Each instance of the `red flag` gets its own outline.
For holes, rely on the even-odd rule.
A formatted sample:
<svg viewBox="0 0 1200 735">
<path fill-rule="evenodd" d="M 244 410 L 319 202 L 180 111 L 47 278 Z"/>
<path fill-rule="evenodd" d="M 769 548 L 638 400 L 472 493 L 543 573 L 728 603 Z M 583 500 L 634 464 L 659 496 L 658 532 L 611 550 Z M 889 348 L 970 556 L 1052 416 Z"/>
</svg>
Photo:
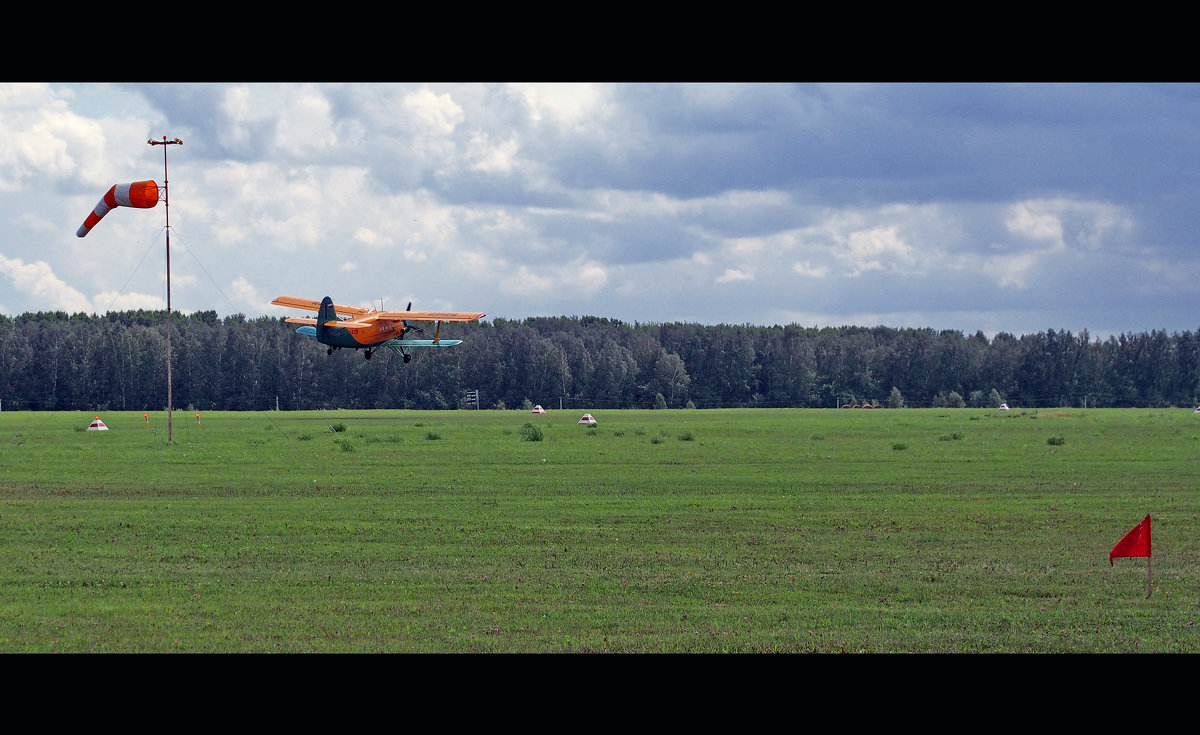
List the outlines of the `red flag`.
<svg viewBox="0 0 1200 735">
<path fill-rule="evenodd" d="M 1125 535 L 1112 549 L 1110 553 L 1110 566 L 1112 566 L 1114 557 L 1151 557 L 1151 518 L 1148 514 L 1144 520 Z"/>
</svg>

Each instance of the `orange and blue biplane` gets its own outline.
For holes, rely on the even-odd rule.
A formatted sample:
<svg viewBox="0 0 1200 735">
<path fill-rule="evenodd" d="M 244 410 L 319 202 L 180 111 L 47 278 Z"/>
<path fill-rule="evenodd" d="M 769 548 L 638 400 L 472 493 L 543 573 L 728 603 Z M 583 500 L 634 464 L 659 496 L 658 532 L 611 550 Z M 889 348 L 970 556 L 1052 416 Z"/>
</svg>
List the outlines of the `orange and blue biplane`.
<svg viewBox="0 0 1200 735">
<path fill-rule="evenodd" d="M 327 346 L 327 355 L 344 348 L 365 350 L 365 358 L 369 360 L 375 352 L 385 347 L 401 355 L 406 364 L 411 358 L 408 349 L 423 347 L 451 347 L 460 344 L 463 340 L 439 338 L 442 321 L 474 321 L 483 318 L 485 313 L 413 311 L 411 301 L 406 311 L 387 311 L 333 303 L 329 296 L 320 301 L 280 295 L 271 304 L 317 312 L 317 317 L 288 317 L 285 322 L 302 325 L 296 331 L 300 334 L 315 338 L 318 342 Z M 411 322 L 437 322 L 433 339 L 405 339 L 409 332 L 425 335 L 425 331 Z"/>
</svg>

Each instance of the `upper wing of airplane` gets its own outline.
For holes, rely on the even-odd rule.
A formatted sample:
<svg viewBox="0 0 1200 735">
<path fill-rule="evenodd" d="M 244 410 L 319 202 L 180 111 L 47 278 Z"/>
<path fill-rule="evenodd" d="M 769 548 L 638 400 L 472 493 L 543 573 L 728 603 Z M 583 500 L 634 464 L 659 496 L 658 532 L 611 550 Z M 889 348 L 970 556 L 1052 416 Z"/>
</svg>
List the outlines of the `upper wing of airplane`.
<svg viewBox="0 0 1200 735">
<path fill-rule="evenodd" d="M 465 312 L 403 311 L 381 311 L 360 307 L 338 304 L 334 303 L 334 308 L 338 315 L 352 317 L 353 321 L 339 322 L 340 326 L 367 326 L 374 320 L 382 319 L 416 321 L 474 321 L 484 317 L 485 313 Z M 321 301 L 287 296 L 281 296 L 271 301 L 272 304 L 314 311 L 320 311 Z M 297 321 L 293 323 L 316 323 Z M 294 317 L 286 320 L 301 319 Z"/>
</svg>

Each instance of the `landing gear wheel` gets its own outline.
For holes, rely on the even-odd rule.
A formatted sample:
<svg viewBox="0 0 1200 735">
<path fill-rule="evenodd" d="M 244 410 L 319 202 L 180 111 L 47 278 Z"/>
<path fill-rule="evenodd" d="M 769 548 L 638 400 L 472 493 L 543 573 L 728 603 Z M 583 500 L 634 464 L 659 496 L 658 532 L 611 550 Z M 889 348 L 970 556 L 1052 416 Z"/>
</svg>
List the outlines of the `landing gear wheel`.
<svg viewBox="0 0 1200 735">
<path fill-rule="evenodd" d="M 411 355 L 405 354 L 403 356 L 403 361 L 404 363 L 408 363 L 411 359 Z"/>
</svg>

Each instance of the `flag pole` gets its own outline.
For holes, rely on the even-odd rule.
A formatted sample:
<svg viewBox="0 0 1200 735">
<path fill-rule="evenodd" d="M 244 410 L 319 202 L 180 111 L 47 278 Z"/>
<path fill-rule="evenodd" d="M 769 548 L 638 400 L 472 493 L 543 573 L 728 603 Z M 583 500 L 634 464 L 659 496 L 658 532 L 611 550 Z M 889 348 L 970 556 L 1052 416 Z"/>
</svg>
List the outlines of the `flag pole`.
<svg viewBox="0 0 1200 735">
<path fill-rule="evenodd" d="M 167 440 L 169 445 L 172 441 L 172 411 L 173 407 L 172 396 L 171 337 L 171 299 L 169 235 L 170 231 L 169 218 L 169 195 L 167 171 L 167 145 L 174 144 L 182 145 L 182 141 L 178 138 L 169 141 L 164 134 L 162 141 L 148 140 L 150 146 L 163 145 L 164 163 L 163 190 L 166 225 L 166 300 L 167 304 L 166 359 L 167 381 Z"/>
<path fill-rule="evenodd" d="M 1152 556 L 1147 556 L 1147 560 L 1148 582 L 1148 589 L 1147 600 L 1151 597 L 1153 588 L 1152 585 Z"/>
</svg>

